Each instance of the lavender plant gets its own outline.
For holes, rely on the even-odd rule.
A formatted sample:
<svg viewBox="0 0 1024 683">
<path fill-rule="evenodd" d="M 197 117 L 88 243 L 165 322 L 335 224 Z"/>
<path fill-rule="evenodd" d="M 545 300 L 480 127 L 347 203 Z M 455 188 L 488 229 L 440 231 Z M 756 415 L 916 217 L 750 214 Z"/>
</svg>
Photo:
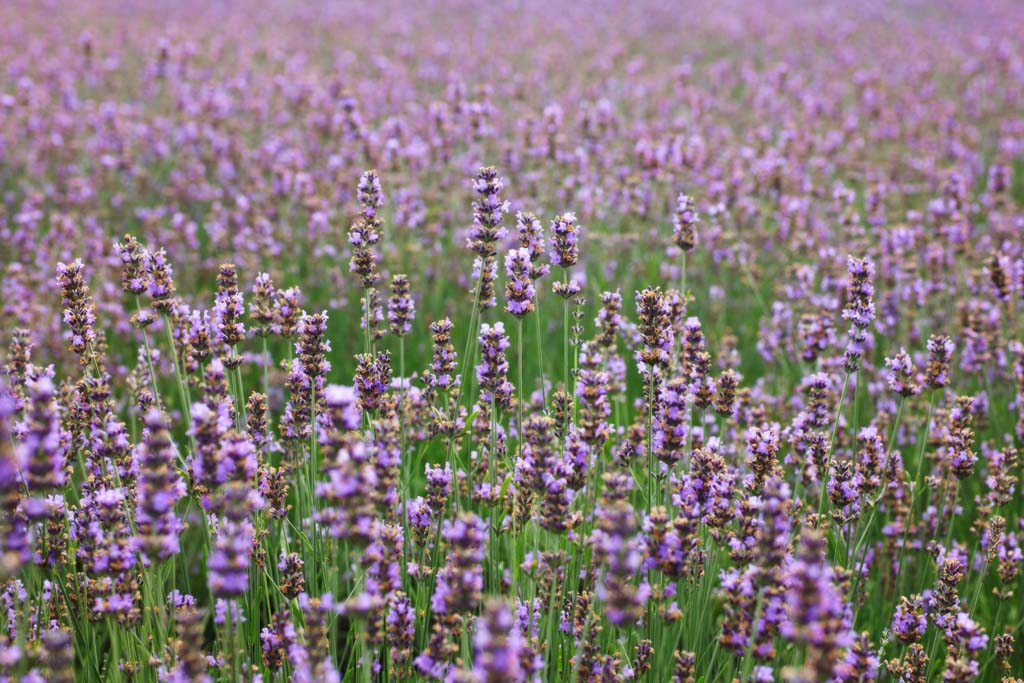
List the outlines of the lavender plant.
<svg viewBox="0 0 1024 683">
<path fill-rule="evenodd" d="M 1023 8 L 1008 0 L 928 4 L 692 2 L 683 11 L 654 2 L 339 3 L 84 3 L 0 5 L 0 457 L 0 682 L 253 683 L 440 681 L 447 683 L 775 683 L 1017 683 L 1024 674 L 1021 468 L 1024 433 L 1024 89 Z"/>
</svg>

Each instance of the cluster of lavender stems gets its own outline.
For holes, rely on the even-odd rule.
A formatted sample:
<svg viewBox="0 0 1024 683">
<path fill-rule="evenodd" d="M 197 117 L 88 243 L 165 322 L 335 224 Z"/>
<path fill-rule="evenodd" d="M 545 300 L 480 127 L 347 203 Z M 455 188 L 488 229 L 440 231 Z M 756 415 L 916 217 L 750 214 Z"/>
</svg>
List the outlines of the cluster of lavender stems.
<svg viewBox="0 0 1024 683">
<path fill-rule="evenodd" d="M 118 683 L 634 683 L 1021 683 L 1024 679 L 1024 503 L 1024 241 L 1024 9 L 1009 0 L 943 2 L 922 8 L 856 3 L 696 3 L 684 12 L 655 3 L 384 3 L 124 6 L 88 1 L 61 6 L 2 5 L 0 13 L 0 347 L 0 683 L 87 681 Z"/>
</svg>

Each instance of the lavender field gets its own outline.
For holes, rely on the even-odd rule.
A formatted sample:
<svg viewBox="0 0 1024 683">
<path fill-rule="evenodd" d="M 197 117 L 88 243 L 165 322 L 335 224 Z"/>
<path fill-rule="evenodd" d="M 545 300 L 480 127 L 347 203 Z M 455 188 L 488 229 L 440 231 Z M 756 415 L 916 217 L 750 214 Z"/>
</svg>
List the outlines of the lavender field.
<svg viewBox="0 0 1024 683">
<path fill-rule="evenodd" d="M 1024 434 L 1024 5 L 1013 0 L 696 2 L 528 0 L 312 3 L 305 0 L 64 2 L 0 2 L 0 683 L 389 683 L 407 681 L 454 683 L 1021 683 L 1024 679 L 1024 505 L 1020 494 Z"/>
</svg>

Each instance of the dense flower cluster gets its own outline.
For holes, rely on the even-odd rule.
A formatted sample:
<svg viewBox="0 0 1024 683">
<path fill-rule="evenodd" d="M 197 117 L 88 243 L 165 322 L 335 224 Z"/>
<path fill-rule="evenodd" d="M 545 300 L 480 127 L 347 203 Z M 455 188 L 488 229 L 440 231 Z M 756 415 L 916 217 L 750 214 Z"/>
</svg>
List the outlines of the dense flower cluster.
<svg viewBox="0 0 1024 683">
<path fill-rule="evenodd" d="M 0 683 L 95 681 L 154 683 L 542 683 L 1017 683 L 1024 668 L 1021 467 L 1024 442 L 1024 77 L 1024 8 L 1009 0 L 942 0 L 925 8 L 870 2 L 689 2 L 684 13 L 660 2 L 398 2 L 0 3 L 0 592 Z"/>
</svg>

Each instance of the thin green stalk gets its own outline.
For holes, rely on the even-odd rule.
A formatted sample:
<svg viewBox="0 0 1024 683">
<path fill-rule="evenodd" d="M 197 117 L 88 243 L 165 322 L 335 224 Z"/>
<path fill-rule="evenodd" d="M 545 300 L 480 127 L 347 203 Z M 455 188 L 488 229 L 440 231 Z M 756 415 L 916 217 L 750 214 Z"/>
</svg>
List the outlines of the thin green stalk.
<svg viewBox="0 0 1024 683">
<path fill-rule="evenodd" d="M 523 429 L 524 393 L 523 349 L 525 342 L 523 331 L 523 321 L 520 316 L 517 320 L 518 343 L 517 350 L 518 382 L 518 401 L 517 406 L 518 410 L 517 421 L 518 445 L 517 452 L 519 457 L 522 458 L 522 449 L 524 437 Z"/>
<path fill-rule="evenodd" d="M 482 283 L 482 272 L 474 288 L 474 303 L 472 308 L 470 321 L 463 353 L 462 357 L 463 367 L 460 385 L 459 401 L 460 405 L 463 397 L 470 397 L 471 403 L 471 391 L 467 391 L 467 386 L 468 374 L 473 365 L 473 360 L 470 356 L 470 348 L 474 348 L 473 354 L 475 355 L 475 347 L 479 333 L 479 318 L 478 313 Z"/>
<path fill-rule="evenodd" d="M 680 268 L 680 287 L 679 292 L 683 305 L 684 316 L 688 302 L 686 293 L 687 279 L 687 252 L 681 249 Z M 682 335 L 679 333 L 674 341 L 674 357 L 673 362 L 677 364 L 682 344 Z"/>
<path fill-rule="evenodd" d="M 563 296 L 563 352 L 564 357 L 563 364 L 563 378 L 565 390 L 571 398 L 572 394 L 571 378 L 569 371 L 569 300 Z M 569 277 L 567 269 L 563 269 L 563 282 L 568 286 Z"/>
<path fill-rule="evenodd" d="M 268 351 L 267 336 L 266 334 L 262 334 L 261 339 L 263 363 L 262 366 L 262 376 L 263 392 L 269 401 L 269 368 L 272 360 Z"/>
<path fill-rule="evenodd" d="M 540 295 L 540 288 L 536 288 L 536 300 L 535 315 L 537 323 L 536 332 L 536 341 L 538 364 L 541 375 L 541 389 L 542 405 L 547 406 L 546 389 L 546 374 L 543 357 L 542 342 L 543 329 L 541 312 Z"/>
<path fill-rule="evenodd" d="M 951 547 L 953 537 L 955 517 L 956 517 L 956 508 L 959 491 L 959 480 L 954 479 L 953 495 L 951 505 L 949 509 L 949 514 L 950 516 L 947 536 L 944 547 L 947 549 Z"/>
<path fill-rule="evenodd" d="M 194 436 L 192 433 L 191 404 L 190 393 L 185 379 L 181 371 L 171 323 L 170 316 L 165 313 L 162 317 L 164 322 L 166 335 L 172 360 L 179 393 L 182 413 L 185 419 L 191 452 L 195 454 L 196 448 Z"/>
<path fill-rule="evenodd" d="M 648 468 L 647 485 L 647 511 L 649 515 L 653 504 L 655 470 L 653 444 L 653 424 L 654 402 L 654 373 L 652 367 L 648 372 L 647 385 L 646 389 L 647 397 L 647 464 Z"/>
<path fill-rule="evenodd" d="M 901 595 L 903 582 L 909 572 L 904 571 L 903 560 L 907 545 L 910 528 L 915 518 L 915 511 L 917 502 L 924 493 L 922 479 L 926 457 L 926 450 L 936 403 L 937 392 L 933 389 L 930 396 L 928 414 L 924 431 L 920 438 L 920 446 L 918 452 L 918 462 L 910 502 L 907 513 L 907 518 L 904 523 L 904 529 L 897 559 L 896 567 L 899 573 L 897 596 Z"/>
<path fill-rule="evenodd" d="M 238 404 L 236 411 L 239 417 L 239 429 L 243 430 L 247 423 L 247 408 L 245 390 L 241 370 L 241 365 L 234 367 L 234 372 L 238 395 L 236 400 Z M 237 349 L 233 353 L 237 356 Z"/>
<path fill-rule="evenodd" d="M 153 365 L 151 348 L 147 328 L 142 325 L 141 330 L 143 339 L 146 358 L 146 363 L 147 367 L 154 399 L 159 405 L 161 402 L 161 397 L 158 389 L 155 371 Z M 137 294 L 135 297 L 137 311 L 141 317 L 142 311 L 142 307 L 140 298 Z"/>
<path fill-rule="evenodd" d="M 843 404 L 848 386 L 850 373 L 846 372 L 844 375 L 844 380 L 838 403 L 833 427 L 830 438 L 827 457 L 824 472 L 819 473 L 821 481 L 821 487 L 817 515 L 815 522 L 816 529 L 821 524 L 821 517 L 824 512 L 829 475 L 832 461 L 834 446 L 842 411 Z"/>
<path fill-rule="evenodd" d="M 371 339 L 371 304 L 370 289 L 365 287 L 364 292 L 364 353 L 371 353 L 372 344 Z"/>
</svg>

